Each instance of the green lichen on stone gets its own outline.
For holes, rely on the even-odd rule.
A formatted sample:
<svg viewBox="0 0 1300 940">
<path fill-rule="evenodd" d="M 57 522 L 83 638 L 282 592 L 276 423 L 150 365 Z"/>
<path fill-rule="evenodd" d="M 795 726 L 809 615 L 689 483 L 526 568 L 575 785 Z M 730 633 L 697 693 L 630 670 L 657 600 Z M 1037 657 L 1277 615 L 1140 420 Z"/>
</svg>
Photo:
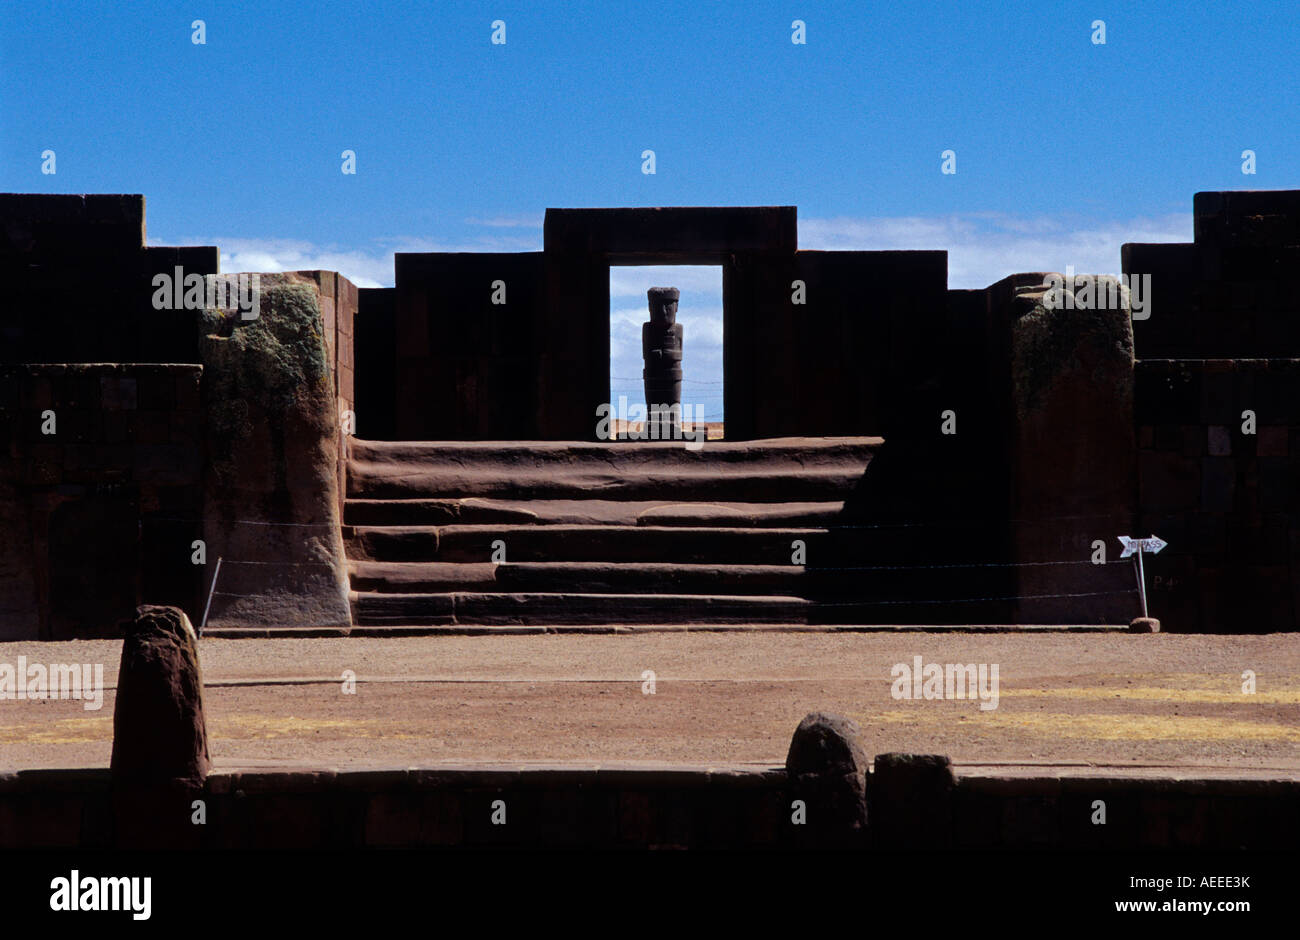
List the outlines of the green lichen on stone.
<svg viewBox="0 0 1300 940">
<path fill-rule="evenodd" d="M 210 555 L 252 563 L 221 572 L 226 595 L 212 612 L 213 622 L 247 625 L 345 625 L 350 623 L 346 561 L 339 525 L 337 419 L 332 366 L 316 284 L 292 273 L 260 275 L 259 316 L 245 321 L 234 311 L 205 310 L 202 320 L 203 396 L 206 424 L 207 473 L 204 484 L 204 535 Z"/>
<path fill-rule="evenodd" d="M 315 290 L 303 284 L 283 283 L 262 287 L 259 317 L 246 321 L 231 311 L 209 310 L 203 311 L 201 349 L 204 361 L 210 452 L 213 468 L 220 477 L 240 471 L 226 457 L 239 450 L 238 443 L 268 430 L 278 438 L 292 425 L 326 435 L 332 433 L 333 395 L 327 345 L 321 330 L 321 316 Z"/>
<path fill-rule="evenodd" d="M 261 295 L 261 316 L 247 321 L 235 318 L 229 338 L 230 354 L 239 357 L 241 374 L 253 384 L 245 391 L 268 396 L 260 400 L 271 410 L 287 410 L 304 390 L 327 386 L 330 374 L 325 341 L 320 330 L 320 312 L 314 291 L 303 285 L 287 284 L 268 288 Z"/>
<path fill-rule="evenodd" d="M 1132 399 L 1133 336 L 1127 303 L 1119 309 L 1048 309 L 1037 297 L 1031 309 L 1012 324 L 1012 378 L 1018 418 L 1022 420 L 1040 409 L 1058 380 L 1065 375 L 1087 376 L 1090 394 L 1110 397 L 1119 407 Z"/>
</svg>

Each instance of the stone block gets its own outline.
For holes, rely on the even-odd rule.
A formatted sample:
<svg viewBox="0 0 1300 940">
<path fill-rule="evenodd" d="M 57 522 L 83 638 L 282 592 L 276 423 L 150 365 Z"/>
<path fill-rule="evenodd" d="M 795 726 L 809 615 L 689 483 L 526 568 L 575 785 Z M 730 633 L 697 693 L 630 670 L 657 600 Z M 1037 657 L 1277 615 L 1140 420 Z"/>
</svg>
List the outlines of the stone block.
<svg viewBox="0 0 1300 940">
<path fill-rule="evenodd" d="M 1200 408 L 1200 418 L 1205 423 L 1227 425 L 1233 423 L 1240 425 L 1241 406 L 1239 402 L 1240 379 L 1234 362 L 1210 360 L 1201 364 L 1203 375 L 1201 386 L 1202 398 Z"/>
<path fill-rule="evenodd" d="M 114 738 L 111 768 L 115 785 L 147 785 L 170 780 L 201 782 L 210 766 L 202 699 L 202 678 L 197 647 L 198 639 L 185 613 L 177 608 L 141 606 L 128 630 L 122 652 L 114 714 Z"/>
<path fill-rule="evenodd" d="M 1135 363 L 1135 384 L 1134 403 L 1140 422 L 1155 425 L 1199 423 L 1201 390 L 1200 385 L 1200 372 L 1184 361 L 1166 360 L 1145 360 Z"/>
<path fill-rule="evenodd" d="M 811 712 L 801 721 L 792 739 L 786 761 L 786 767 L 792 798 L 803 800 L 807 809 L 807 835 L 825 844 L 849 844 L 863 835 L 867 825 L 866 781 L 868 759 L 859 742 L 859 728 L 855 722 L 838 716 Z"/>
<path fill-rule="evenodd" d="M 618 796 L 617 814 L 618 841 L 622 844 L 644 847 L 652 842 L 653 832 L 652 796 L 647 792 L 634 790 L 622 790 Z"/>
<path fill-rule="evenodd" d="M 173 607 L 142 606 L 126 631 L 114 710 L 114 734 L 111 767 L 113 790 L 115 844 L 122 848 L 175 848 L 191 846 L 200 839 L 199 828 L 190 823 L 191 801 L 200 792 L 210 764 L 202 699 L 202 679 L 194 630 L 184 612 Z"/>
<path fill-rule="evenodd" d="M 1265 425 L 1257 428 L 1257 441 L 1256 454 L 1261 457 L 1287 457 L 1289 452 L 1289 430 L 1286 426 Z"/>
<path fill-rule="evenodd" d="M 1197 505 L 1201 495 L 1200 462 L 1184 458 L 1179 454 L 1156 452 L 1139 454 L 1140 501 L 1144 510 L 1183 509 Z"/>
<path fill-rule="evenodd" d="M 171 444 L 172 440 L 169 417 L 169 412 L 163 411 L 135 411 L 132 416 L 130 424 L 130 439 L 137 444 Z"/>
<path fill-rule="evenodd" d="M 137 382 L 135 378 L 121 375 L 101 375 L 100 380 L 100 399 L 101 407 L 106 410 L 132 410 L 137 407 L 138 397 Z"/>
<path fill-rule="evenodd" d="M 1291 369 L 1274 368 L 1275 363 L 1267 363 L 1268 368 L 1257 367 L 1254 376 L 1254 393 L 1246 406 L 1255 410 L 1260 428 L 1267 425 L 1290 425 L 1296 423 L 1296 403 L 1300 398 L 1300 383 Z M 1238 412 L 1238 424 L 1241 419 Z"/>
<path fill-rule="evenodd" d="M 229 626 L 347 626 L 351 623 L 346 562 L 340 529 L 337 414 L 316 284 L 296 275 L 263 275 L 260 316 L 256 320 L 227 322 L 208 311 L 201 349 L 205 366 L 202 374 L 208 462 L 204 517 L 208 554 L 246 562 L 275 561 L 241 574 L 231 592 L 249 595 L 214 602 L 209 622 Z"/>
<path fill-rule="evenodd" d="M 1214 512 L 1227 512 L 1232 510 L 1236 488 L 1237 467 L 1235 462 L 1228 458 L 1209 457 L 1201 460 L 1201 491 L 1199 505 L 1202 510 Z"/>
<path fill-rule="evenodd" d="M 876 755 L 869 785 L 869 802 L 872 838 L 876 847 L 888 849 L 922 848 L 932 850 L 951 846 L 953 841 L 953 807 L 956 784 L 949 758 L 942 755 L 893 754 Z"/>
<path fill-rule="evenodd" d="M 176 406 L 175 388 L 177 376 L 170 371 L 156 370 L 141 370 L 136 378 L 137 407 L 143 410 L 169 411 Z"/>
<path fill-rule="evenodd" d="M 1258 462 L 1258 492 L 1259 510 L 1266 512 L 1290 512 L 1300 509 L 1300 460 L 1284 457 L 1259 457 Z"/>
<path fill-rule="evenodd" d="M 1180 540 L 1181 548 L 1188 552 L 1200 555 L 1222 555 L 1227 549 L 1226 530 L 1226 516 L 1221 513 L 1198 512 L 1189 514 L 1189 520 L 1184 537 Z M 1176 544 L 1171 538 L 1170 544 Z"/>
</svg>

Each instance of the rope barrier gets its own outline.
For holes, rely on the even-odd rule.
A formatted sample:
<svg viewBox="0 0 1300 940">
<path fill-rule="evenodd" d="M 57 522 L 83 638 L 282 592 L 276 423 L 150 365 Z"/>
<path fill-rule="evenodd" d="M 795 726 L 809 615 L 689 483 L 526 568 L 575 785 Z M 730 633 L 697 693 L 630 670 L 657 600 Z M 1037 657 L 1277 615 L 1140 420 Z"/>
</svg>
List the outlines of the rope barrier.
<svg viewBox="0 0 1300 940">
<path fill-rule="evenodd" d="M 1089 597 L 1138 594 L 1137 587 L 1123 590 L 1092 592 L 994 596 L 959 598 L 841 601 L 825 601 L 800 598 L 821 607 L 893 606 L 946 604 Z M 640 604 L 626 600 L 627 595 L 610 595 L 590 594 L 591 597 L 618 597 L 618 606 L 623 609 L 659 609 L 662 605 Z M 220 596 L 256 599 L 266 596 L 261 594 L 244 594 L 215 591 L 214 596 Z M 553 596 L 570 597 L 571 593 L 557 592 L 512 592 L 542 596 Z M 446 597 L 459 593 L 482 594 L 477 591 L 459 592 L 443 592 Z M 730 595 L 734 597 L 747 597 L 747 595 Z M 402 597 L 400 593 L 392 597 Z"/>
<path fill-rule="evenodd" d="M 291 566 L 295 565 L 333 567 L 333 564 L 328 562 L 307 562 L 285 561 L 250 561 L 226 560 L 224 564 L 255 565 L 280 565 Z"/>
<path fill-rule="evenodd" d="M 1122 590 L 1016 595 L 994 595 L 977 597 L 874 600 L 868 599 L 845 601 L 810 600 L 816 607 L 837 608 L 884 606 L 909 606 L 1006 602 L 1141 594 L 1137 587 Z M 1097 562 L 1087 559 L 1006 562 L 958 562 L 928 565 L 881 565 L 813 567 L 807 566 L 790 566 L 807 572 L 902 571 L 997 569 L 1090 565 L 1096 567 L 1124 564 L 1121 559 Z M 266 595 L 216 591 L 217 581 L 222 565 L 333 567 L 330 562 L 259 561 L 218 558 L 199 630 L 201 636 L 206 624 L 213 596 L 247 599 L 258 599 Z M 966 525 L 991 525 L 991 521 L 985 517 L 928 522 L 832 525 L 827 529 L 951 528 Z M 1096 519 L 1114 519 L 1110 515 L 1092 514 L 1072 514 L 1025 520 L 1004 520 L 1005 525 L 1034 524 L 1065 520 Z M 234 524 L 315 528 L 332 528 L 327 524 L 282 523 L 237 519 L 228 521 Z M 629 601 L 626 595 L 620 595 L 616 606 L 626 610 L 661 610 L 662 605 Z M 153 521 L 196 523 L 202 519 L 177 517 L 154 517 Z M 542 595 L 557 594 L 561 592 L 526 592 Z"/>
<path fill-rule="evenodd" d="M 235 524 L 270 526 L 304 527 L 317 528 L 334 528 L 331 524 L 326 523 L 318 524 L 274 522 L 266 521 L 234 519 L 224 521 Z M 147 521 L 167 521 L 174 522 L 195 523 L 207 521 L 200 517 L 191 518 L 187 517 L 170 517 L 153 516 L 147 517 Z"/>
<path fill-rule="evenodd" d="M 804 566 L 807 570 L 818 571 L 895 571 L 986 568 L 1000 568 L 1081 565 L 1091 565 L 1098 567 L 1126 564 L 1121 559 L 1111 561 L 1095 562 L 1087 560 L 1038 561 L 1034 562 L 988 562 L 950 563 L 933 565 L 865 566 Z"/>
<path fill-rule="evenodd" d="M 876 523 L 834 523 L 814 528 L 837 529 L 912 528 L 932 528 L 939 529 L 969 525 L 987 526 L 1010 525 L 1030 525 L 1061 521 L 1094 519 L 1114 521 L 1116 516 L 1107 514 L 1070 514 L 1017 519 L 991 519 L 987 517 L 948 518 L 941 522 L 926 521 L 920 522 Z M 227 521 L 234 524 L 330 528 L 331 524 L 284 523 L 236 519 Z M 195 523 L 206 521 L 201 517 L 172 517 L 150 516 L 141 521 L 156 522 L 162 521 L 171 522 Z M 479 500 L 497 498 L 489 496 L 448 497 L 428 496 L 428 500 L 445 499 L 457 500 L 472 499 Z M 669 505 L 675 501 L 663 501 Z"/>
</svg>

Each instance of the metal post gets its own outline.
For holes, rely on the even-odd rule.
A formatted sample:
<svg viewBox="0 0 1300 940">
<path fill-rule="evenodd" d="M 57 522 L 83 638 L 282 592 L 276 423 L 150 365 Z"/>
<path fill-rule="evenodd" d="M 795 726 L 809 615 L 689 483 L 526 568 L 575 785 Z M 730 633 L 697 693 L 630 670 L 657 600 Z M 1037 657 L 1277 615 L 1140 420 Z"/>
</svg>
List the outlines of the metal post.
<svg viewBox="0 0 1300 940">
<path fill-rule="evenodd" d="M 201 636 L 206 625 L 213 595 L 219 574 L 222 561 L 220 555 L 216 564 L 202 620 L 198 633 Z"/>
<path fill-rule="evenodd" d="M 1141 594 L 1141 615 L 1147 616 L 1147 572 L 1145 572 L 1141 563 L 1141 541 L 1138 544 L 1138 593 Z M 217 564 L 221 563 L 219 559 Z"/>
</svg>

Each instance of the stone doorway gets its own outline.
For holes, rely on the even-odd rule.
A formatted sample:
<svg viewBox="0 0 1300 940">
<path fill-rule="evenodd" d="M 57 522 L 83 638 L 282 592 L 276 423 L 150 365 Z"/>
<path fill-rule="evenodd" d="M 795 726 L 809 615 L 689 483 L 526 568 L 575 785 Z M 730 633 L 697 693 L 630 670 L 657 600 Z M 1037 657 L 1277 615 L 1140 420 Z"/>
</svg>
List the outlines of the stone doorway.
<svg viewBox="0 0 1300 940">
<path fill-rule="evenodd" d="M 647 291 L 652 287 L 676 287 L 680 292 L 677 320 L 684 330 L 681 389 L 683 431 L 696 436 L 702 423 L 708 440 L 721 440 L 724 436 L 724 375 L 723 268 L 718 265 L 672 265 L 612 264 L 609 270 L 610 341 L 609 374 L 612 427 L 619 440 L 630 440 L 645 432 L 646 397 L 644 392 L 642 332 L 648 317 Z"/>
</svg>

